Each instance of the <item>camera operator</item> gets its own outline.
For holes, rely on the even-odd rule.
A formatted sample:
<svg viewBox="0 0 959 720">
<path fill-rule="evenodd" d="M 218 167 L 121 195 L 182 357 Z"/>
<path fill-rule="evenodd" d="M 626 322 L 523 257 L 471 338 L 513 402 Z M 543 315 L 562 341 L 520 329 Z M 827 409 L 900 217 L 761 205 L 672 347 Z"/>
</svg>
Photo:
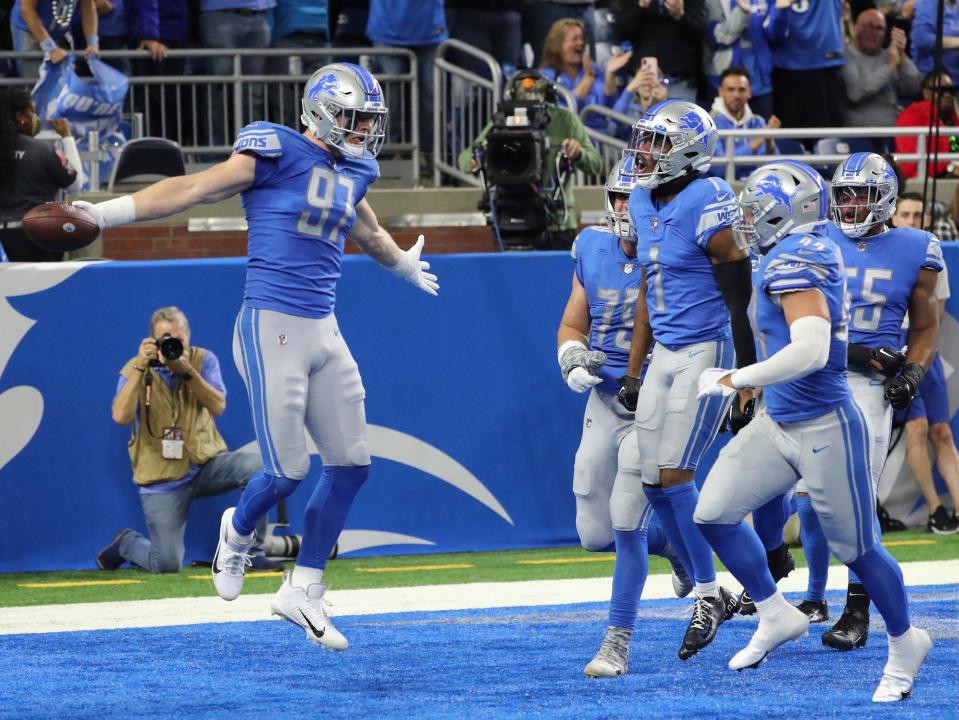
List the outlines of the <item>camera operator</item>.
<svg viewBox="0 0 959 720">
<path fill-rule="evenodd" d="M 588 138 L 585 127 L 576 115 L 565 108 L 557 107 L 555 87 L 539 71 L 521 70 L 510 77 L 507 89 L 507 101 L 501 105 L 493 120 L 485 126 L 471 147 L 460 152 L 458 163 L 462 172 L 483 173 L 492 191 L 492 218 L 497 231 L 517 228 L 521 241 L 525 234 L 527 244 L 539 249 L 569 249 L 579 227 L 572 190 L 573 174 L 577 169 L 589 174 L 601 174 L 604 161 Z M 521 136 L 525 127 L 527 135 L 539 143 L 531 152 L 514 152 L 521 144 L 509 145 L 509 133 Z M 533 176 L 539 171 L 539 177 L 528 176 L 499 164 L 528 164 Z M 498 152 L 491 141 L 505 139 Z M 539 162 L 525 162 L 528 156 L 539 157 Z M 539 217 L 529 217 L 530 212 Z"/>
<path fill-rule="evenodd" d="M 190 505 L 194 498 L 215 495 L 245 487 L 251 476 L 263 467 L 259 453 L 229 452 L 212 419 L 225 411 L 227 398 L 218 360 L 214 352 L 190 345 L 190 330 L 187 318 L 176 306 L 156 309 L 150 320 L 150 336 L 140 342 L 137 355 L 122 367 L 112 407 L 112 417 L 117 424 L 133 426 L 128 448 L 150 539 L 131 529 L 122 529 L 95 559 L 101 570 L 115 570 L 127 561 L 155 574 L 178 572 L 183 562 L 185 525 Z M 252 560 L 255 569 L 281 569 L 281 565 L 268 561 L 259 547 L 265 527 L 265 518 L 258 530 Z"/>
</svg>

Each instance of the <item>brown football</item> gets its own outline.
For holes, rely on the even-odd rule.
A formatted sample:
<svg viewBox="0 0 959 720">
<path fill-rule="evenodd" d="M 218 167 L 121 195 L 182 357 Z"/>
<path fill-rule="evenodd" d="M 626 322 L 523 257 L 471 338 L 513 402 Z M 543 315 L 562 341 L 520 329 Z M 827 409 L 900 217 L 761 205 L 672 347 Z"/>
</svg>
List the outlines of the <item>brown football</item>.
<svg viewBox="0 0 959 720">
<path fill-rule="evenodd" d="M 84 211 L 69 204 L 54 202 L 48 202 L 35 207 L 24 215 L 22 220 L 24 232 L 38 245 L 53 252 L 66 252 L 80 249 L 92 243 L 99 235 L 100 229 L 92 217 Z"/>
</svg>

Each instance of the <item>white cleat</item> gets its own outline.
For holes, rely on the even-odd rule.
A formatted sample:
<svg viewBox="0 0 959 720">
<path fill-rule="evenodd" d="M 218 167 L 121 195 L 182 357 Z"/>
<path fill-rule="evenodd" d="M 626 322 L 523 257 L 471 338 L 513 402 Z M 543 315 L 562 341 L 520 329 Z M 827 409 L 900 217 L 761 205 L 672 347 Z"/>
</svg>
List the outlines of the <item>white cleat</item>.
<svg viewBox="0 0 959 720">
<path fill-rule="evenodd" d="M 600 648 L 595 656 L 584 669 L 584 676 L 591 678 L 598 678 L 617 677 L 625 675 L 628 670 L 629 646 L 631 635 L 631 630 L 609 626 Z"/>
<path fill-rule="evenodd" d="M 915 679 L 933 644 L 932 640 L 925 630 L 910 626 L 904 642 L 893 643 L 890 638 L 889 647 L 889 656 L 880 682 L 872 698 L 873 702 L 895 702 L 908 699 Z"/>
<path fill-rule="evenodd" d="M 222 599 L 232 601 L 240 595 L 243 585 L 246 566 L 251 564 L 248 553 L 252 546 L 252 542 L 248 544 L 235 543 L 229 539 L 229 531 L 232 526 L 232 519 L 236 508 L 227 508 L 221 517 L 218 545 L 212 563 L 212 577 L 215 588 Z"/>
<path fill-rule="evenodd" d="M 347 650 L 349 642 L 333 625 L 324 608 L 323 596 L 327 588 L 321 583 L 310 584 L 306 591 L 291 584 L 291 579 L 288 575 L 272 600 L 271 607 L 272 613 L 304 629 L 308 639 L 329 649 L 339 651 Z"/>
<path fill-rule="evenodd" d="M 785 604 L 778 612 L 767 619 L 760 618 L 758 627 L 746 647 L 741 650 L 729 661 L 728 666 L 731 670 L 741 671 L 747 668 L 757 668 L 766 658 L 768 654 L 786 642 L 808 635 L 809 618 L 794 606 Z"/>
</svg>

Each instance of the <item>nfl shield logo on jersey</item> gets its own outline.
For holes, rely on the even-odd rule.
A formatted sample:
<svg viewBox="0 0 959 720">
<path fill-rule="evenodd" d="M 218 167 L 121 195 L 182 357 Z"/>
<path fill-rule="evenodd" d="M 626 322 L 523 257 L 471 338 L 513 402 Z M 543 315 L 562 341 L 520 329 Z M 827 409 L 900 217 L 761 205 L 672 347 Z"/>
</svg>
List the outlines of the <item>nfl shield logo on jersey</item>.
<svg viewBox="0 0 959 720">
<path fill-rule="evenodd" d="M 624 266 L 624 273 L 626 274 L 630 274 L 632 273 L 634 269 L 634 265 L 631 263 L 626 263 Z"/>
</svg>

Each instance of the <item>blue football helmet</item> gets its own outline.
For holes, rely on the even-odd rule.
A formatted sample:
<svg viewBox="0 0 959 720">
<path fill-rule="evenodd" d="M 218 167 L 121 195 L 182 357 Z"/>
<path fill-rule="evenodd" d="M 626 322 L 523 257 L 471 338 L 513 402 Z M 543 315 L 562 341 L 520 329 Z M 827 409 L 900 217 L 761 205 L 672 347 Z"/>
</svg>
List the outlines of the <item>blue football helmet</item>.
<svg viewBox="0 0 959 720">
<path fill-rule="evenodd" d="M 625 155 L 614 166 L 607 178 L 605 188 L 606 216 L 607 225 L 611 232 L 618 237 L 626 239 L 631 242 L 637 241 L 628 210 L 624 212 L 617 212 L 614 207 L 615 195 L 630 195 L 636 184 L 635 175 L 632 171 L 633 159 L 632 155 Z"/>
<path fill-rule="evenodd" d="M 738 203 L 742 212 L 740 220 L 732 225 L 733 235 L 739 247 L 745 250 L 755 249 L 762 253 L 767 251 L 788 234 L 811 231 L 825 223 L 829 213 L 829 197 L 827 187 L 820 174 L 804 163 L 789 161 L 779 161 L 762 166 L 754 171 L 746 180 L 738 197 Z"/>
<path fill-rule="evenodd" d="M 831 183 L 832 216 L 835 223 L 846 236 L 860 238 L 876 225 L 888 222 L 894 214 L 898 195 L 898 181 L 892 167 L 878 154 L 861 152 L 849 156 L 836 170 Z"/>
<path fill-rule="evenodd" d="M 388 112 L 379 83 L 366 69 L 352 63 L 336 63 L 324 66 L 314 73 L 305 86 L 302 101 L 302 121 L 316 138 L 323 141 L 340 152 L 355 157 L 363 157 L 367 152 L 375 158 L 385 141 Z"/>
<path fill-rule="evenodd" d="M 647 190 L 692 171 L 703 169 L 710 164 L 716 148 L 717 132 L 714 120 L 707 112 L 694 103 L 680 100 L 668 100 L 652 105 L 633 126 L 631 138 L 623 156 L 632 155 L 637 186 Z"/>
</svg>

